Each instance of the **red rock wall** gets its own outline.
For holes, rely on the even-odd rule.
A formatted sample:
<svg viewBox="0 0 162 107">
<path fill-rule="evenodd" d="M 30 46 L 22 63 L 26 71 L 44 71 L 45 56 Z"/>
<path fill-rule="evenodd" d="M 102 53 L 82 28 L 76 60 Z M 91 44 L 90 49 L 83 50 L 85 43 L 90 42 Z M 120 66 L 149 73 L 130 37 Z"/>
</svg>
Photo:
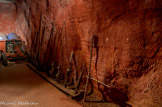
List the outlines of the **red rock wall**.
<svg viewBox="0 0 162 107">
<path fill-rule="evenodd" d="M 29 28 L 26 25 L 26 20 L 24 19 L 24 15 L 22 11 L 22 9 L 18 10 L 17 9 L 16 5 L 12 3 L 0 3 L 0 33 L 4 33 L 7 34 L 13 32 L 18 34 L 16 35 L 19 35 L 27 44 L 26 39 L 26 38 L 28 31 L 25 30 Z"/>
<path fill-rule="evenodd" d="M 85 62 L 88 68 L 90 53 L 90 43 L 92 35 L 96 35 L 95 43 L 95 47 L 93 50 L 91 76 L 106 84 L 110 85 L 112 89 L 108 89 L 94 82 L 94 86 L 102 93 L 104 99 L 121 102 L 129 101 L 132 105 L 140 106 L 144 105 L 149 107 L 162 105 L 161 101 L 162 99 L 162 80 L 161 82 L 162 74 L 162 29 L 162 0 L 42 0 L 41 2 L 37 0 L 27 0 L 25 4 L 28 14 L 26 14 L 31 32 L 31 36 L 27 36 L 29 50 L 33 49 L 33 52 L 36 52 L 35 46 L 41 47 L 39 58 L 39 61 L 42 66 L 50 65 L 53 61 L 54 49 L 54 39 L 50 39 L 51 28 L 53 23 L 55 28 L 54 37 L 55 38 L 57 33 L 59 36 L 58 48 L 56 57 L 57 64 L 61 63 L 60 60 L 60 39 L 62 38 L 63 53 L 62 57 L 63 71 L 67 69 L 71 51 L 73 51 L 75 55 L 78 69 L 80 72 L 81 65 Z M 42 43 L 42 45 L 32 45 L 37 33 L 39 30 L 39 37 L 42 37 L 42 32 L 45 25 L 45 31 Z M 39 29 L 41 13 L 42 15 L 42 25 Z M 52 44 L 48 46 L 49 38 L 52 42 Z M 65 27 L 62 31 L 63 25 L 65 19 Z"/>
</svg>

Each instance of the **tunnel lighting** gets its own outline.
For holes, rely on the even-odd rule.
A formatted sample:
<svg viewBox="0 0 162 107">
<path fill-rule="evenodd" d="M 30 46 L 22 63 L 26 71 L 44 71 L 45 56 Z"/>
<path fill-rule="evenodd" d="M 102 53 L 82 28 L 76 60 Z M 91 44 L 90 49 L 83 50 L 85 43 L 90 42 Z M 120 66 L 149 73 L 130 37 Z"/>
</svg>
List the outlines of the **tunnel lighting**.
<svg viewBox="0 0 162 107">
<path fill-rule="evenodd" d="M 11 3 L 15 2 L 15 0 L 0 0 L 1 3 Z"/>
</svg>

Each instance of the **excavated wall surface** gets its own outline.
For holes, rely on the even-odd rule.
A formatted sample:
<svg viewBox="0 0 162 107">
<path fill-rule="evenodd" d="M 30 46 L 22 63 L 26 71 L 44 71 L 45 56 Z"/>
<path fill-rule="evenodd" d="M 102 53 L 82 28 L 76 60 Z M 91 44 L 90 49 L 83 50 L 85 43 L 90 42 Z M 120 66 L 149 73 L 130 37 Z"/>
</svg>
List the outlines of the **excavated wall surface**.
<svg viewBox="0 0 162 107">
<path fill-rule="evenodd" d="M 57 52 L 55 60 L 56 64 L 62 64 L 62 71 L 67 70 L 70 54 L 73 50 L 75 56 L 78 72 L 80 72 L 82 64 L 89 66 L 90 51 L 91 43 L 91 38 L 94 33 L 95 36 L 95 44 L 93 49 L 91 75 L 98 80 L 106 84 L 111 86 L 110 90 L 103 86 L 93 82 L 95 88 L 101 92 L 103 99 L 111 101 L 120 102 L 121 106 L 125 102 L 129 101 L 133 106 L 142 106 L 142 105 L 150 107 L 161 106 L 162 94 L 162 44 L 162 0 L 40 0 L 25 0 L 19 4 L 23 4 L 25 18 L 28 23 L 26 23 L 27 31 L 29 32 L 26 38 L 28 42 L 28 49 L 30 54 L 39 55 L 39 63 L 45 67 L 51 65 L 54 59 L 54 53 L 58 34 L 58 41 Z M 53 34 L 51 35 L 52 26 L 54 26 Z M 59 53 L 62 49 L 62 54 Z M 84 73 L 84 79 L 86 77 Z M 37 50 L 39 47 L 40 51 Z"/>
<path fill-rule="evenodd" d="M 27 21 L 25 20 L 24 13 L 20 7 L 19 5 L 16 5 L 12 3 L 0 3 L 0 33 L 6 33 L 4 34 L 12 33 L 12 32 L 17 34 L 19 36 L 27 43 L 26 38 L 28 33 L 29 33 L 27 24 Z M 19 9 L 16 7 L 19 6 Z"/>
</svg>

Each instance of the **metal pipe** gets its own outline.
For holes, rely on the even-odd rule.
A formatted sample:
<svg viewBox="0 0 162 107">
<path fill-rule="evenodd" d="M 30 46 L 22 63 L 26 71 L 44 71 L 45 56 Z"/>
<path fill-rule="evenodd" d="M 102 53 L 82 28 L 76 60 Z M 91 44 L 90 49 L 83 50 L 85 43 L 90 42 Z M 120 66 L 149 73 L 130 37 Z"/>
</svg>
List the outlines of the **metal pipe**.
<svg viewBox="0 0 162 107">
<path fill-rule="evenodd" d="M 14 3 L 16 1 L 14 0 L 0 0 L 0 2 L 5 3 Z"/>
<path fill-rule="evenodd" d="M 103 85 L 108 88 L 110 88 L 110 86 L 105 84 L 106 83 L 103 83 L 92 77 L 89 77 L 90 79 L 95 81 Z"/>
</svg>

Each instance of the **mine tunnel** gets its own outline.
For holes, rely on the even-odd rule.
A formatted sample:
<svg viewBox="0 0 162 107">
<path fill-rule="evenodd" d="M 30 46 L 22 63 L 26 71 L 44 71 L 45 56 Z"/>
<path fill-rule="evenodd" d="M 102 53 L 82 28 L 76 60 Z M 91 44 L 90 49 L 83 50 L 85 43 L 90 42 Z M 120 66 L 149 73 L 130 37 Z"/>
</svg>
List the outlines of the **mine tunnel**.
<svg viewBox="0 0 162 107">
<path fill-rule="evenodd" d="M 162 107 L 162 0 L 0 0 L 0 107 L 10 106 L 11 107 L 25 106 L 46 107 L 120 107 Z"/>
</svg>

